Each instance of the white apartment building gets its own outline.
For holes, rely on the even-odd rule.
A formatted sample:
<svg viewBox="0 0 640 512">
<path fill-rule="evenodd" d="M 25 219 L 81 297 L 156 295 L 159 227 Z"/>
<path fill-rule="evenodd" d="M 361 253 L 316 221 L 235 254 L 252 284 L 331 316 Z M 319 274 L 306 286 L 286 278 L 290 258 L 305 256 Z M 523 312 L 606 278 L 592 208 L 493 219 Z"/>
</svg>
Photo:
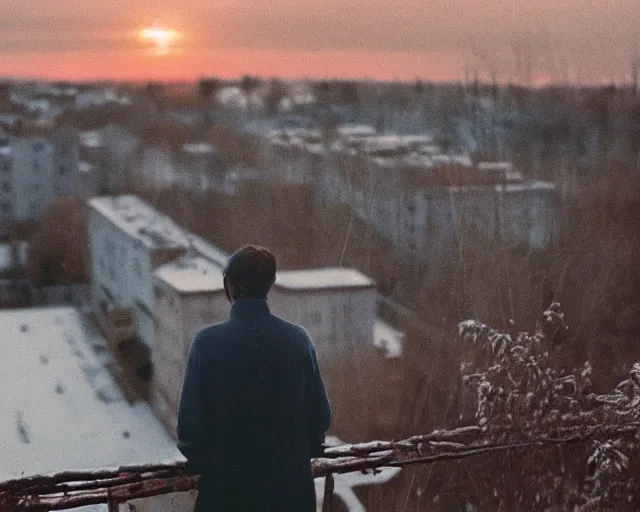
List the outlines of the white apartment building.
<svg viewBox="0 0 640 512">
<path fill-rule="evenodd" d="M 228 256 L 207 242 L 187 232 L 135 196 L 96 197 L 89 201 L 89 233 L 92 262 L 93 307 L 99 317 L 108 318 L 111 310 L 128 307 L 135 319 L 137 336 L 148 348 L 153 369 L 149 396 L 156 411 L 170 431 L 175 431 L 180 391 L 190 344 L 195 333 L 204 326 L 227 320 L 230 307 L 224 294 L 222 271 Z M 269 305 L 274 314 L 305 327 L 313 340 L 336 414 L 335 433 L 347 439 L 357 439 L 362 425 L 373 425 L 376 420 L 374 395 L 367 392 L 371 373 L 376 367 L 376 357 L 381 357 L 374 346 L 377 292 L 373 280 L 353 269 L 337 268 L 316 269 L 278 272 L 276 282 L 269 295 Z M 361 418 L 361 422 L 352 422 L 354 413 Z"/>
<path fill-rule="evenodd" d="M 58 131 L 52 123 L 44 125 L 26 125 L 17 129 L 12 133 L 5 137 L 0 145 L 0 216 L 6 224 L 15 221 L 28 221 L 37 219 L 42 213 L 56 198 L 76 194 L 78 185 L 78 152 L 74 133 L 70 131 Z"/>
<path fill-rule="evenodd" d="M 365 397 L 354 398 L 360 391 L 355 384 L 359 377 L 365 387 L 365 374 L 370 371 L 375 350 L 373 346 L 376 305 L 375 282 L 353 269 L 328 268 L 303 271 L 279 271 L 276 282 L 269 295 L 269 306 L 273 313 L 287 320 L 304 326 L 312 337 L 337 417 L 333 430 L 352 439 L 355 435 L 349 428 L 355 408 L 361 407 L 362 422 L 371 421 L 371 406 Z M 221 266 L 193 251 L 154 270 L 156 329 L 156 341 L 152 356 L 154 371 L 151 389 L 151 400 L 159 416 L 171 432 L 175 432 L 181 385 L 191 341 L 197 331 L 207 325 L 224 321 L 228 318 L 229 305 L 224 292 Z M 348 368 L 358 368 L 350 373 Z"/>
<path fill-rule="evenodd" d="M 152 359 L 154 370 L 150 396 L 155 410 L 170 432 L 175 432 L 181 385 L 184 374 L 188 354 L 193 337 L 198 330 L 207 325 L 224 321 L 228 318 L 229 306 L 224 291 L 221 267 L 202 256 L 193 252 L 157 268 L 154 272 L 154 284 L 156 323 L 156 342 L 152 355 Z"/>
<path fill-rule="evenodd" d="M 92 270 L 92 291 L 94 311 L 102 315 L 113 305 L 131 309 L 135 317 L 138 337 L 152 350 L 155 344 L 155 323 L 157 319 L 153 273 L 158 267 L 176 260 L 187 252 L 197 253 L 220 266 L 226 260 L 226 255 L 200 238 L 187 232 L 168 217 L 162 214 L 136 196 L 125 195 L 114 197 L 105 196 L 92 198 L 88 201 L 89 211 L 88 225 Z"/>
<path fill-rule="evenodd" d="M 307 270 L 279 272 L 269 300 L 271 310 L 277 315 L 306 328 L 313 340 L 320 366 L 331 402 L 334 418 L 331 433 L 345 439 L 360 440 L 373 434 L 379 425 L 376 408 L 377 387 L 379 378 L 376 372 L 380 357 L 374 345 L 374 326 L 376 319 L 376 305 L 377 293 L 374 281 L 354 269 L 342 268 L 320 268 Z"/>
<path fill-rule="evenodd" d="M 270 294 L 270 307 L 275 314 L 287 320 L 304 326 L 310 334 L 319 353 L 326 352 L 338 357 L 349 352 L 350 342 L 373 345 L 373 328 L 376 317 L 376 303 L 377 293 L 374 281 L 356 270 L 347 268 L 320 268 L 305 270 L 279 272 L 274 286 Z"/>
<path fill-rule="evenodd" d="M 185 252 L 189 244 L 186 233 L 169 218 L 161 215 L 154 209 L 135 196 L 98 197 L 88 200 L 89 212 L 88 225 L 91 256 L 93 309 L 103 321 L 112 306 L 122 306 L 132 310 L 139 339 L 151 349 L 154 345 L 155 335 L 154 295 L 152 273 L 155 268 L 176 258 Z"/>
<path fill-rule="evenodd" d="M 31 136 L 11 137 L 8 153 L 2 171 L 0 208 L 3 215 L 12 220 L 19 221 L 33 220 L 38 217 L 45 207 L 53 202 L 55 195 L 54 188 L 55 170 L 54 146 L 47 136 Z"/>
</svg>

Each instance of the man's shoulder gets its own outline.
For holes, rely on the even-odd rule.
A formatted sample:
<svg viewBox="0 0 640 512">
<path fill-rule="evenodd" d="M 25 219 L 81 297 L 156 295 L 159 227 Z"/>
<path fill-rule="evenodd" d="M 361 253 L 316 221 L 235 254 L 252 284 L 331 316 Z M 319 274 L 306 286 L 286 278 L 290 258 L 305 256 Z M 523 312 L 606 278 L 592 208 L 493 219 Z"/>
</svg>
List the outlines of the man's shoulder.
<svg viewBox="0 0 640 512">
<path fill-rule="evenodd" d="M 200 345 L 205 344 L 209 345 L 220 339 L 222 337 L 229 331 L 229 321 L 226 321 L 208 325 L 198 330 L 194 336 L 193 343 Z"/>
<path fill-rule="evenodd" d="M 308 332 L 305 328 L 300 325 L 290 322 L 279 317 L 275 315 L 271 315 L 274 321 L 282 330 L 302 339 L 309 340 L 310 342 L 310 336 Z"/>
</svg>

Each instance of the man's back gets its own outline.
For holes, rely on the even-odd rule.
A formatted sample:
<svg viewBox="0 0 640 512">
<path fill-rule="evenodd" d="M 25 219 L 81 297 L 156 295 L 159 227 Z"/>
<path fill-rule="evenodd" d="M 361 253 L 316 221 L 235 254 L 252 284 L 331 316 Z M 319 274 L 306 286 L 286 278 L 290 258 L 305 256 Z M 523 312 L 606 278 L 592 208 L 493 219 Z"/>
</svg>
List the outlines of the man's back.
<svg viewBox="0 0 640 512">
<path fill-rule="evenodd" d="M 320 454 L 322 440 L 331 420 L 329 405 L 312 344 L 305 330 L 271 315 L 265 299 L 240 299 L 233 303 L 229 321 L 202 329 L 193 340 L 180 405 L 178 429 L 179 446 L 194 472 L 202 473 L 197 511 L 270 510 L 314 510 L 315 497 L 309 459 Z"/>
</svg>

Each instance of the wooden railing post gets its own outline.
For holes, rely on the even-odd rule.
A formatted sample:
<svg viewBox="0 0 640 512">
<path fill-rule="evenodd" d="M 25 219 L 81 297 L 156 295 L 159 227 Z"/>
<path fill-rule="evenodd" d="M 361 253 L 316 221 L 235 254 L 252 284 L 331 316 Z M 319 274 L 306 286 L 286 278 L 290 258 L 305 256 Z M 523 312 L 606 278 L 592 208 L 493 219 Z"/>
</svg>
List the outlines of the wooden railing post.
<svg viewBox="0 0 640 512">
<path fill-rule="evenodd" d="M 107 502 L 108 512 L 119 512 L 119 504 L 112 496 L 111 492 L 109 490 L 107 493 Z"/>
<path fill-rule="evenodd" d="M 333 512 L 334 485 L 334 478 L 332 473 L 328 473 L 325 478 L 325 485 L 323 499 L 322 512 Z"/>
</svg>

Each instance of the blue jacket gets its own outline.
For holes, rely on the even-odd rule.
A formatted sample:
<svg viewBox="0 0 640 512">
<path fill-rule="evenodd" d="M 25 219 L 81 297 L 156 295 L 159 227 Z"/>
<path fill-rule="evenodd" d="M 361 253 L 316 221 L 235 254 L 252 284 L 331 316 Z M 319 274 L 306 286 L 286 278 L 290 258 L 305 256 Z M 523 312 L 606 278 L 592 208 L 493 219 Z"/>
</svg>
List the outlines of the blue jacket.
<svg viewBox="0 0 640 512">
<path fill-rule="evenodd" d="M 324 436 L 331 423 L 331 413 L 327 395 L 319 370 L 315 351 L 308 333 L 303 328 L 287 322 L 271 314 L 265 299 L 239 299 L 232 304 L 229 321 L 204 328 L 195 335 L 191 346 L 183 385 L 178 418 L 178 447 L 187 459 L 187 467 L 191 472 L 201 474 L 196 512 L 271 511 L 315 511 L 315 494 L 309 458 L 321 455 Z"/>
</svg>

